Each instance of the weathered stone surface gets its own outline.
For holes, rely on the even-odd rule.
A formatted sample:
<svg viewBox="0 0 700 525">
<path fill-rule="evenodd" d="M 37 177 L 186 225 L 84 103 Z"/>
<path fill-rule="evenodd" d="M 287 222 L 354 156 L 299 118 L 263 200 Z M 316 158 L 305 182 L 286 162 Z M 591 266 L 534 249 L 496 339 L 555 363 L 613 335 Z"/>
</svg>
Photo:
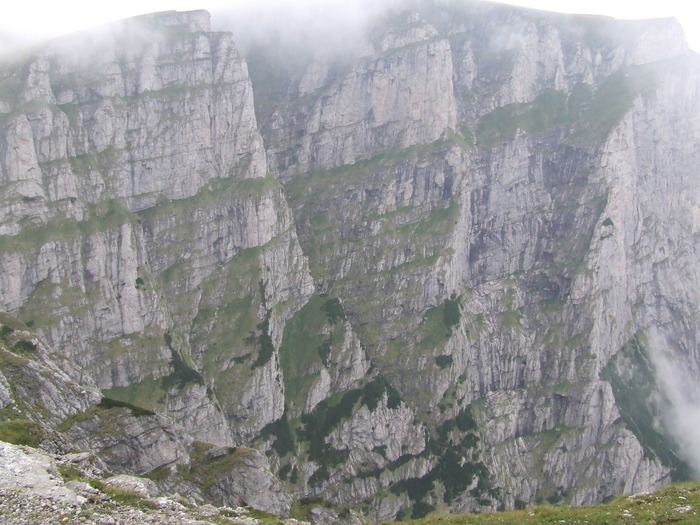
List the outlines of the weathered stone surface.
<svg viewBox="0 0 700 525">
<path fill-rule="evenodd" d="M 159 496 L 158 488 L 152 480 L 121 474 L 123 475 L 112 476 L 104 480 L 104 484 L 108 487 L 132 492 L 146 498 Z"/>
<path fill-rule="evenodd" d="M 48 499 L 63 504 L 74 506 L 78 506 L 85 502 L 85 498 L 66 488 L 56 468 L 56 464 L 50 457 L 43 453 L 29 448 L 22 448 L 0 441 L 0 491 L 4 492 L 11 490 L 18 491 L 30 489 Z"/>
<path fill-rule="evenodd" d="M 207 494 L 214 502 L 221 505 L 232 506 L 248 505 L 259 510 L 272 513 L 284 517 L 288 515 L 292 501 L 291 496 L 285 493 L 276 477 L 269 470 L 269 465 L 265 457 L 255 450 L 240 447 L 231 453 L 224 453 L 221 457 L 217 458 L 215 449 L 208 452 L 211 461 L 225 462 L 227 468 L 219 474 L 204 474 L 209 476 Z"/>
<path fill-rule="evenodd" d="M 388 407 L 386 397 L 384 397 L 378 407 L 372 411 L 364 405 L 354 414 L 352 419 L 343 423 L 329 436 L 328 441 L 330 445 L 337 449 L 351 449 L 355 452 L 369 452 L 378 447 L 385 447 L 384 455 L 389 462 L 395 461 L 404 455 L 419 455 L 425 448 L 424 430 L 420 427 L 416 428 L 414 421 L 414 414 L 406 407 L 402 405 L 393 409 Z"/>
<path fill-rule="evenodd" d="M 66 439 L 78 449 L 91 451 L 100 456 L 105 463 L 112 471 L 130 473 L 143 475 L 161 466 L 173 463 L 183 463 L 188 461 L 188 446 L 191 442 L 181 429 L 174 426 L 160 416 L 135 414 L 127 408 L 110 408 L 97 412 L 89 417 L 77 421 L 64 432 Z"/>
<path fill-rule="evenodd" d="M 339 78 L 326 78 L 325 69 L 308 69 L 299 90 L 308 91 L 307 84 L 318 86 L 310 103 L 294 108 L 294 113 L 286 114 L 282 108 L 273 115 L 268 133 L 268 156 L 272 159 L 271 168 L 280 178 L 286 179 L 291 175 L 341 166 L 369 158 L 388 149 L 401 148 L 430 143 L 439 139 L 456 126 L 457 108 L 453 93 L 453 66 L 449 40 L 435 38 L 438 31 L 414 14 L 392 26 L 377 44 L 377 54 L 357 63 L 348 74 Z"/>
<path fill-rule="evenodd" d="M 260 521 L 250 516 L 250 508 L 218 508 L 211 505 L 190 505 L 186 507 L 170 498 L 162 496 L 154 497 L 157 491 L 151 480 L 129 476 L 114 476 L 104 480 L 96 479 L 105 472 L 96 472 L 92 479 L 104 492 L 94 488 L 84 481 L 72 480 L 64 483 L 57 467 L 68 462 L 66 456 L 51 456 L 39 450 L 0 442 L 0 518 L 4 523 L 13 524 L 37 523 L 54 520 L 58 517 L 65 521 L 78 521 L 91 524 L 120 523 L 126 525 L 150 524 L 161 525 L 176 523 L 187 525 L 200 525 L 219 522 L 223 519 L 233 518 L 233 522 L 255 524 Z M 306 523 L 295 520 L 285 520 L 280 518 L 280 522 L 290 525 L 302 525 Z"/>
</svg>

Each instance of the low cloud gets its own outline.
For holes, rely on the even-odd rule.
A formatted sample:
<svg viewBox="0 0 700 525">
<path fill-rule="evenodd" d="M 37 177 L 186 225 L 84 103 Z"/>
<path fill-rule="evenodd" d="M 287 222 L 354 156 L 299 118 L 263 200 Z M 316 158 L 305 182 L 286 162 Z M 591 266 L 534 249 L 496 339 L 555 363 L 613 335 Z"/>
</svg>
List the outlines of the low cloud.
<svg viewBox="0 0 700 525">
<path fill-rule="evenodd" d="M 400 4 L 400 0 L 381 1 L 357 0 L 352 2 L 333 0 L 323 2 L 308 0 L 300 0 L 282 3 L 270 0 L 254 2 L 241 2 L 229 8 L 220 8 L 212 9 L 212 22 L 214 30 L 233 30 L 236 42 L 244 53 L 253 45 L 273 43 L 278 46 L 290 46 L 294 48 L 307 49 L 313 48 L 316 53 L 335 53 L 366 44 L 365 35 L 369 23 L 384 12 Z"/>
<path fill-rule="evenodd" d="M 700 385 L 697 380 L 698 374 L 694 367 L 687 364 L 687 357 L 682 358 L 659 330 L 652 330 L 649 334 L 650 357 L 655 367 L 660 388 L 668 400 L 670 405 L 664 416 L 666 425 L 679 445 L 681 454 L 694 471 L 695 476 L 700 477 Z"/>
</svg>

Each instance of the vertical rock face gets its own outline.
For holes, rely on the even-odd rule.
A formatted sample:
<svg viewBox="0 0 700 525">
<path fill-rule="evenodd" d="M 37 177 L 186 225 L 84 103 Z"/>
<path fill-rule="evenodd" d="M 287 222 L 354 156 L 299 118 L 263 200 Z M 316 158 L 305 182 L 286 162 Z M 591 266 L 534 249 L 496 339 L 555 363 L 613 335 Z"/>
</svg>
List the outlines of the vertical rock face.
<svg viewBox="0 0 700 525">
<path fill-rule="evenodd" d="M 326 483 L 310 476 L 309 487 L 341 502 L 357 502 L 391 484 L 391 494 L 377 497 L 368 511 L 382 520 L 412 504 L 413 515 L 441 506 L 465 510 L 544 499 L 588 503 L 618 492 L 644 490 L 666 482 L 683 470 L 674 441 L 661 439 L 665 393 L 653 364 L 657 355 L 670 353 L 692 370 L 697 370 L 695 314 L 697 264 L 690 261 L 697 253 L 694 221 L 697 193 L 692 180 L 697 119 L 683 119 L 679 112 L 696 115 L 697 59 L 689 53 L 675 21 L 631 22 L 570 17 L 475 4 L 464 7 L 417 7 L 415 12 L 387 15 L 365 55 L 350 64 L 314 61 L 282 82 L 289 94 L 271 110 L 266 99 L 260 105 L 270 164 L 285 187 L 311 271 L 321 289 L 340 298 L 378 374 L 392 386 L 418 422 L 427 422 L 430 439 L 387 467 L 376 479 L 351 480 L 339 466 Z M 405 101 L 426 83 L 416 71 L 424 41 L 447 53 L 452 86 L 444 89 L 443 121 L 423 117 L 419 126 L 394 103 L 392 110 L 401 131 L 387 136 L 421 137 L 408 142 L 394 141 L 362 157 L 328 159 L 320 153 L 341 143 L 347 116 L 363 110 L 367 125 L 386 108 L 375 99 L 369 112 L 363 95 L 344 99 L 345 112 L 320 130 L 313 112 L 298 108 L 330 107 L 354 77 L 372 78 L 387 52 L 398 58 L 392 76 L 412 79 L 397 97 Z M 375 412 L 361 408 L 324 439 L 337 450 L 339 441 L 359 443 L 349 461 L 366 473 L 359 455 L 370 435 L 389 450 L 392 441 L 379 439 Z M 451 472 L 443 460 L 458 453 L 462 468 Z M 253 66 L 253 81 L 268 88 L 265 73 Z M 396 480 L 397 463 L 416 469 Z M 633 397 L 649 395 L 647 408 L 635 407 Z M 442 128 L 440 133 L 424 133 L 426 122 Z M 394 418 L 393 428 L 404 428 L 398 414 Z M 680 275 L 690 289 L 677 285 Z M 374 94 L 372 83 L 361 93 Z M 314 166 L 305 159 L 325 159 Z"/>
<path fill-rule="evenodd" d="M 254 451 L 211 448 L 192 469 L 219 503 L 259 486 L 362 510 L 377 520 L 423 515 L 433 509 L 463 511 L 511 507 L 538 500 L 591 503 L 622 492 L 649 490 L 684 474 L 683 452 L 672 439 L 669 402 L 678 398 L 661 371 L 678 362 L 691 378 L 700 373 L 698 342 L 700 192 L 694 178 L 699 159 L 700 64 L 674 21 L 627 22 L 549 14 L 480 3 L 435 5 L 414 2 L 373 21 L 368 41 L 337 57 L 328 51 L 300 54 L 295 64 L 280 64 L 271 49 L 252 48 L 246 66 L 228 32 L 211 32 L 206 12 L 156 14 L 118 23 L 109 34 L 76 36 L 0 69 L 0 307 L 30 325 L 70 362 L 109 399 L 167 416 L 187 438 L 148 431 L 161 420 L 123 417 L 143 450 L 154 447 L 160 453 L 143 459 L 118 450 L 106 460 L 141 473 L 183 457 L 192 439 L 222 446 L 251 445 L 265 452 L 282 485 L 258 470 L 246 484 L 210 465 L 268 464 Z M 57 412 L 56 421 L 84 413 L 70 434 L 88 448 L 91 433 L 105 434 L 105 422 L 90 415 L 88 404 Z M 0 404 L 10 406 L 13 386 L 0 374 Z M 269 508 L 289 509 L 290 498 L 281 494 Z M 119 436 L 100 435 L 105 449 Z"/>
<path fill-rule="evenodd" d="M 1 308 L 19 315 L 106 391 L 121 399 L 172 413 L 195 438 L 228 445 L 282 416 L 284 401 L 274 356 L 256 359 L 262 335 L 278 346 L 284 321 L 305 302 L 313 288 L 281 188 L 267 177 L 265 155 L 253 108 L 252 89 L 245 65 L 228 33 L 211 33 L 207 12 L 171 13 L 146 16 L 116 24 L 100 35 L 83 35 L 57 42 L 50 52 L 39 52 L 24 63 L 8 64 L 4 70 L 2 98 L 10 110 L 2 115 L 2 158 L 0 176 L 8 206 L 3 206 Z M 233 359 L 250 362 L 236 371 L 232 382 Z M 221 341 L 214 341 L 209 332 L 223 329 Z"/>
<path fill-rule="evenodd" d="M 350 67 L 348 71 L 337 76 L 330 75 L 328 67 L 313 67 L 306 71 L 298 84 L 299 99 L 287 106 L 280 106 L 271 119 L 268 154 L 272 162 L 271 168 L 279 177 L 286 179 L 292 175 L 350 164 L 370 158 L 388 149 L 401 148 L 434 142 L 456 126 L 456 104 L 453 91 L 453 66 L 449 40 L 438 37 L 437 30 L 414 13 L 396 21 L 376 43 L 374 52 Z"/>
</svg>

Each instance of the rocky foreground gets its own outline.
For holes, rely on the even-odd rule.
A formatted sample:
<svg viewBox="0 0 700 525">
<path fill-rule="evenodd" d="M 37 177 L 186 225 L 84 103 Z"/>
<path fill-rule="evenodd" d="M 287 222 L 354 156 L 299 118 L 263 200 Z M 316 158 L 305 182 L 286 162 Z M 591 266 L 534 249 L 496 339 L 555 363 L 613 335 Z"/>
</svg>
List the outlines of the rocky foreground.
<svg viewBox="0 0 700 525">
<path fill-rule="evenodd" d="M 107 476 L 96 457 L 88 453 L 54 455 L 26 446 L 18 446 L 0 441 L 0 522 L 10 524 L 56 523 L 74 523 L 116 525 L 143 524 L 220 524 L 265 525 L 269 524 L 310 525 L 307 521 L 281 518 L 245 507 L 216 507 L 210 504 L 199 505 L 180 494 L 163 495 L 152 480 L 128 475 Z M 656 493 L 642 493 L 617 499 L 603 505 L 590 507 L 546 506 L 531 507 L 520 511 L 456 516 L 435 515 L 413 523 L 417 525 L 443 524 L 458 525 L 569 523 L 644 523 L 655 524 L 668 523 L 691 524 L 700 522 L 700 486 L 696 483 L 670 486 Z M 311 515 L 314 520 L 323 519 L 321 508 Z"/>
<path fill-rule="evenodd" d="M 209 504 L 199 505 L 180 495 L 163 495 L 151 480 L 134 476 L 122 475 L 107 477 L 95 457 L 87 453 L 79 453 L 64 455 L 51 455 L 37 449 L 0 442 L 0 522 L 15 524 L 46 523 L 78 523 L 110 525 L 147 524 L 168 524 L 235 523 L 249 525 L 274 522 L 291 524 L 308 523 L 290 519 L 283 520 L 267 514 L 241 507 L 216 507 Z"/>
</svg>

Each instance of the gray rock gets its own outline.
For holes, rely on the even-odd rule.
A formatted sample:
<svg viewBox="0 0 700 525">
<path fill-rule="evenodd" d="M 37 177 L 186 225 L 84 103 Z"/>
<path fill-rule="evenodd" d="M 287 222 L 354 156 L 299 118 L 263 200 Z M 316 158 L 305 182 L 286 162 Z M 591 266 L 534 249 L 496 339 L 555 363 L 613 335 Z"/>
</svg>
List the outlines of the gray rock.
<svg viewBox="0 0 700 525">
<path fill-rule="evenodd" d="M 154 498 L 160 495 L 156 484 L 151 480 L 128 475 L 121 474 L 121 475 L 113 476 L 104 480 L 105 487 L 106 486 L 133 492 L 145 498 Z"/>
<path fill-rule="evenodd" d="M 47 499 L 59 504 L 71 506 L 79 506 L 86 502 L 86 498 L 65 486 L 58 472 L 55 461 L 50 456 L 37 450 L 26 447 L 21 447 L 0 441 L 0 484 L 0 491 L 25 491 L 39 498 Z"/>
<path fill-rule="evenodd" d="M 286 517 L 289 513 L 292 501 L 291 496 L 285 493 L 276 477 L 269 471 L 269 464 L 265 457 L 255 450 L 239 447 L 225 456 L 219 457 L 218 461 L 228 468 L 220 469 L 215 467 L 217 474 L 204 472 L 204 476 L 209 476 L 207 494 L 215 504 L 225 506 L 235 506 L 244 505 L 280 516 Z"/>
</svg>

